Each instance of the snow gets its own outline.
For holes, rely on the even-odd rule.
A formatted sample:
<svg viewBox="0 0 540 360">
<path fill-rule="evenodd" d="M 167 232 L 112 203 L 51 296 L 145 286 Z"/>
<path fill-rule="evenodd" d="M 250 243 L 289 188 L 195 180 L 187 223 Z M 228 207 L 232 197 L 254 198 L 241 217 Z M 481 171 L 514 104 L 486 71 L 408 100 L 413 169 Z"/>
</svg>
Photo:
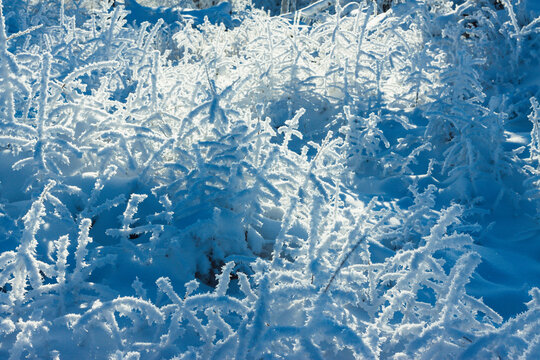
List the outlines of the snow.
<svg viewBox="0 0 540 360">
<path fill-rule="evenodd" d="M 293 359 L 540 358 L 540 106 L 540 9 L 535 1 L 401 1 L 328 2 L 214 1 L 127 1 L 96 1 L 0 2 L 0 346 L 0 358 L 80 359 L 289 358 Z"/>
</svg>

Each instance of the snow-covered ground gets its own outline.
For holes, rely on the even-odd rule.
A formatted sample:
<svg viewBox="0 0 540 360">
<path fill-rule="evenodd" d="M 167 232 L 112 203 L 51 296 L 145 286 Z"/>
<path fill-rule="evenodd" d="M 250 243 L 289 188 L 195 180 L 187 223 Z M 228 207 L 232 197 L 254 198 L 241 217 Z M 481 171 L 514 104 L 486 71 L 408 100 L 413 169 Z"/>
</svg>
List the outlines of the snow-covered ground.
<svg viewBox="0 0 540 360">
<path fill-rule="evenodd" d="M 283 9 L 303 8 L 309 2 L 239 1 L 221 4 L 147 1 L 112 5 L 112 1 L 0 1 L 0 309 L 0 358 L 77 359 L 274 359 L 540 359 L 540 9 L 536 1 L 480 0 L 317 2 L 300 11 L 272 17 Z"/>
</svg>

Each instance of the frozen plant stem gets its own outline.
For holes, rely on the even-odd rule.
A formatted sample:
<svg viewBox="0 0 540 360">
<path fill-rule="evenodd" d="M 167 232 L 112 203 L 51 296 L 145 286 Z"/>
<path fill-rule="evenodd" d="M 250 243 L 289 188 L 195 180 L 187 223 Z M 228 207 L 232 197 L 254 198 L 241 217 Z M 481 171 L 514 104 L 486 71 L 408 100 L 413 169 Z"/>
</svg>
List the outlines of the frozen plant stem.
<svg viewBox="0 0 540 360">
<path fill-rule="evenodd" d="M 346 255 L 335 270 L 330 279 L 328 283 L 322 293 L 326 293 L 334 280 L 341 270 L 349 258 L 356 250 L 361 243 L 361 242 L 365 240 L 366 236 L 365 234 L 362 234 L 354 245 Z"/>
</svg>

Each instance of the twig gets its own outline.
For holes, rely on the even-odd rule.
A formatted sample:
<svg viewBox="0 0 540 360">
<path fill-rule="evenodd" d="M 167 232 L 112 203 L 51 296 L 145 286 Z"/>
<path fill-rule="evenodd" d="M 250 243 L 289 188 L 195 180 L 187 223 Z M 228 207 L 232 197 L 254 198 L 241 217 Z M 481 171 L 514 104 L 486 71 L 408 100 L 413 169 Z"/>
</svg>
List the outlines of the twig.
<svg viewBox="0 0 540 360">
<path fill-rule="evenodd" d="M 348 259 L 355 251 L 362 241 L 366 238 L 366 234 L 362 234 L 362 235 L 347 254 L 336 269 L 333 274 L 325 288 L 323 292 L 323 294 L 327 292 L 330 286 L 338 274 L 341 270 Z"/>
<path fill-rule="evenodd" d="M 23 31 L 13 34 L 6 38 L 7 41 L 11 40 L 18 37 L 26 35 L 42 27 L 43 25 L 44 24 L 40 24 L 35 26 L 34 26 L 27 29 Z"/>
</svg>

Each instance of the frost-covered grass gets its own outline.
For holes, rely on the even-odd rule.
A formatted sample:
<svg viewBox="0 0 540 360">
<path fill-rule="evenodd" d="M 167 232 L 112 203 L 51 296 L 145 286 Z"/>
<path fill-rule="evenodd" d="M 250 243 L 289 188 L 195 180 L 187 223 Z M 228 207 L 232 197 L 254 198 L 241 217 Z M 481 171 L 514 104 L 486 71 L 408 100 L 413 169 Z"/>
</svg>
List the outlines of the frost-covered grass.
<svg viewBox="0 0 540 360">
<path fill-rule="evenodd" d="M 540 140 L 539 12 L 521 1 L 433 1 L 375 1 L 312 5 L 303 12 L 272 16 L 246 2 L 223 3 L 205 10 L 126 7 L 102 0 L 96 8 L 82 1 L 4 2 L 0 19 L 0 358 L 221 359 L 297 358 L 301 359 L 540 358 L 540 253 L 539 232 Z M 289 2 L 289 10 L 304 3 Z"/>
</svg>

